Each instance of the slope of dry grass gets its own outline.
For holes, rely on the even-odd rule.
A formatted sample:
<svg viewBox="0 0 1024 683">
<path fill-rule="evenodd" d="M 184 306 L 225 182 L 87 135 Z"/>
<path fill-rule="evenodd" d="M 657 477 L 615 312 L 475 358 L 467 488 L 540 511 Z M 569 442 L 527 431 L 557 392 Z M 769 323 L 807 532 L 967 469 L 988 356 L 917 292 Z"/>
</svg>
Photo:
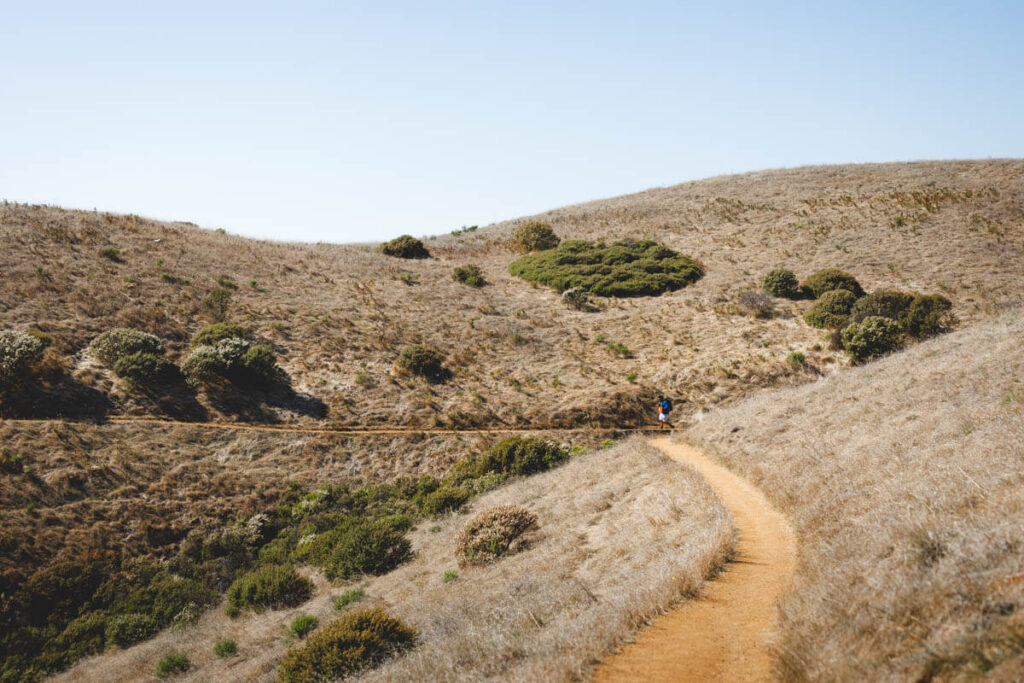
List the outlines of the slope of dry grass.
<svg viewBox="0 0 1024 683">
<path fill-rule="evenodd" d="M 779 663 L 784 680 L 920 680 L 968 677 L 983 673 L 997 680 L 1019 680 L 1024 674 L 1024 458 L 1024 316 L 1019 309 L 996 320 L 938 338 L 872 364 L 798 388 L 767 392 L 736 406 L 707 414 L 686 435 L 759 484 L 798 527 L 802 551 L 797 586 L 782 605 L 784 640 Z"/>
<path fill-rule="evenodd" d="M 578 457 L 558 469 L 515 482 L 475 500 L 468 511 L 432 522 L 426 520 L 412 536 L 416 559 L 389 574 L 361 582 L 367 596 L 359 605 L 379 604 L 421 631 L 421 640 L 414 651 L 364 676 L 360 680 L 577 680 L 587 674 L 594 662 L 649 618 L 684 596 L 694 594 L 729 554 L 733 538 L 731 518 L 711 489 L 699 476 L 636 439 Z M 162 656 L 171 651 L 185 651 L 195 666 L 179 680 L 275 680 L 276 662 L 288 647 L 287 624 L 299 613 L 315 614 L 324 624 L 332 617 L 331 596 L 351 586 L 331 587 L 318 578 L 316 597 L 298 608 L 228 620 L 220 611 L 205 615 L 196 626 L 166 633 L 130 649 L 81 662 L 56 680 L 146 680 Z M 528 549 L 489 566 L 460 570 L 458 578 L 445 584 L 443 572 L 456 569 L 455 536 L 474 512 L 506 503 L 525 506 L 539 516 L 539 536 Z M 213 644 L 224 637 L 237 640 L 240 656 L 224 663 L 213 656 Z"/>
</svg>

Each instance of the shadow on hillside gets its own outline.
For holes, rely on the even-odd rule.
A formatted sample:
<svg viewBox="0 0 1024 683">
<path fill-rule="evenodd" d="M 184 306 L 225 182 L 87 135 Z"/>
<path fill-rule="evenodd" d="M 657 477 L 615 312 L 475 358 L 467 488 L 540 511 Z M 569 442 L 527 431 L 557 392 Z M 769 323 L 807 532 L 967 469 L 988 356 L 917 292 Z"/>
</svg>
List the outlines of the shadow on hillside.
<svg viewBox="0 0 1024 683">
<path fill-rule="evenodd" d="M 62 370 L 55 370 L 48 373 L 37 382 L 19 388 L 17 392 L 10 391 L 0 394 L 0 417 L 11 419 L 52 419 L 57 418 L 94 420 L 102 421 L 114 407 L 106 394 L 75 379 Z"/>
<path fill-rule="evenodd" d="M 134 391 L 135 395 L 146 398 L 152 405 L 154 411 L 176 421 L 189 422 L 202 422 L 209 419 L 209 412 L 198 399 L 196 391 L 186 383 L 184 378 L 177 367 L 171 367 L 159 381 L 148 387 L 136 387 Z"/>
<path fill-rule="evenodd" d="M 291 385 L 290 377 L 282 371 L 273 383 L 265 387 L 249 384 L 237 384 L 227 383 L 214 387 L 207 388 L 206 396 L 211 406 L 222 413 L 242 420 L 256 422 L 277 422 L 280 418 L 279 411 L 286 411 L 302 416 L 320 419 L 327 415 L 327 405 L 320 399 L 310 395 L 297 393 Z"/>
</svg>

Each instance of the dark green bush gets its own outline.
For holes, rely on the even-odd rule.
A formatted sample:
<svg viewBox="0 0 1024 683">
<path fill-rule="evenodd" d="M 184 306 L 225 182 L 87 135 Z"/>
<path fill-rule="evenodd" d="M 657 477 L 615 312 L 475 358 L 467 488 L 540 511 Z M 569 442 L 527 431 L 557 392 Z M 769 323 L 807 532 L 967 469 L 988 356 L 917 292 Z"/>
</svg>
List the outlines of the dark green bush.
<svg viewBox="0 0 1024 683">
<path fill-rule="evenodd" d="M 167 376 L 172 366 L 154 353 L 138 352 L 123 357 L 117 360 L 113 367 L 115 374 L 130 383 L 142 386 L 150 385 L 159 382 Z"/>
<path fill-rule="evenodd" d="M 557 248 L 521 257 L 510 265 L 512 275 L 553 287 L 560 292 L 577 287 L 595 295 L 621 297 L 656 295 L 685 287 L 703 276 L 703 267 L 695 260 L 651 241 L 622 241 L 609 244 L 572 240 L 559 243 Z"/>
<path fill-rule="evenodd" d="M 952 301 L 941 295 L 916 295 L 901 317 L 900 321 L 905 331 L 914 338 L 920 339 L 935 335 L 955 325 L 955 319 L 952 314 Z"/>
<path fill-rule="evenodd" d="M 541 251 L 556 248 L 561 241 L 549 224 L 537 221 L 530 221 L 519 227 L 514 236 L 514 241 L 518 249 L 525 252 Z"/>
<path fill-rule="evenodd" d="M 101 611 L 90 611 L 81 615 L 69 623 L 53 643 L 57 649 L 65 652 L 69 663 L 85 656 L 102 652 L 106 642 L 106 626 L 107 614 Z"/>
<path fill-rule="evenodd" d="M 292 622 L 289 629 L 290 635 L 297 638 L 303 638 L 309 633 L 318 627 L 319 621 L 315 616 L 303 614 L 296 617 Z"/>
<path fill-rule="evenodd" d="M 849 322 L 860 322 L 866 318 L 871 316 L 887 318 L 898 321 L 914 299 L 912 295 L 893 290 L 878 290 L 858 299 L 850 311 Z"/>
<path fill-rule="evenodd" d="M 516 437 L 506 438 L 483 454 L 460 462 L 456 467 L 457 476 L 478 478 L 490 472 L 513 476 L 527 475 L 548 470 L 568 460 L 570 455 L 568 450 L 551 441 L 534 437 Z"/>
<path fill-rule="evenodd" d="M 261 567 L 238 578 L 230 586 L 227 593 L 229 611 L 235 611 L 248 608 L 258 610 L 273 608 L 294 607 L 308 600 L 312 594 L 313 584 L 307 579 L 299 575 L 291 565 L 280 566 L 270 565 Z"/>
<path fill-rule="evenodd" d="M 840 328 L 846 325 L 850 313 L 857 300 L 854 294 L 845 289 L 837 289 L 823 293 L 813 305 L 804 314 L 805 321 L 810 325 L 820 328 Z"/>
<path fill-rule="evenodd" d="M 182 373 L 190 385 L 198 387 L 234 382 L 264 387 L 268 387 L 276 381 L 280 372 L 276 362 L 276 353 L 267 345 L 252 345 L 247 341 L 238 337 L 228 337 L 216 342 L 215 346 L 198 346 L 192 349 L 181 368 Z"/>
<path fill-rule="evenodd" d="M 289 651 L 281 660 L 278 680 L 282 683 L 310 683 L 318 681 L 339 679 L 359 671 L 376 666 L 396 654 L 413 647 L 418 634 L 415 630 L 379 609 L 355 611 L 338 619 L 307 639 L 306 643 Z"/>
<path fill-rule="evenodd" d="M 248 349 L 242 359 L 245 380 L 258 385 L 268 386 L 274 383 L 279 374 L 276 355 L 270 346 L 263 345 L 256 345 Z"/>
<path fill-rule="evenodd" d="M 89 347 L 91 354 L 106 366 L 113 368 L 117 361 L 126 356 L 137 353 L 147 353 L 157 355 L 164 354 L 164 347 L 160 340 L 153 335 L 138 330 L 123 328 L 115 328 L 101 334 L 92 341 Z"/>
<path fill-rule="evenodd" d="M 105 631 L 105 639 L 107 643 L 113 643 L 121 647 L 126 647 L 153 637 L 159 631 L 159 627 L 153 618 L 146 614 L 130 613 L 111 616 L 106 620 Z"/>
<path fill-rule="evenodd" d="M 415 238 L 409 235 L 403 235 L 383 244 L 379 248 L 380 252 L 388 256 L 396 257 L 406 259 L 422 259 L 429 258 L 430 254 L 424 245 L 422 241 Z"/>
<path fill-rule="evenodd" d="M 119 248 L 115 246 L 109 246 L 101 249 L 100 254 L 102 257 L 116 263 L 121 263 L 122 260 Z"/>
<path fill-rule="evenodd" d="M 395 363 L 396 368 L 400 371 L 434 380 L 440 380 L 445 376 L 444 357 L 438 350 L 420 345 L 403 348 Z"/>
<path fill-rule="evenodd" d="M 362 575 L 380 575 L 390 571 L 411 557 L 411 544 L 404 536 L 405 529 L 392 518 L 369 520 L 357 518 L 346 518 L 333 529 L 318 536 L 313 540 L 310 550 L 310 561 L 323 569 L 328 578 L 350 578 Z"/>
<path fill-rule="evenodd" d="M 481 269 L 476 265 L 470 264 L 465 266 L 457 267 L 453 270 L 452 278 L 456 281 L 474 287 L 482 287 L 485 283 Z"/>
<path fill-rule="evenodd" d="M 471 495 L 469 491 L 461 487 L 449 486 L 444 486 L 423 497 L 422 508 L 424 513 L 431 516 L 443 514 L 461 508 L 468 500 Z"/>
<path fill-rule="evenodd" d="M 864 291 L 853 275 L 838 269 L 831 268 L 817 271 L 810 276 L 802 283 L 801 288 L 816 300 L 826 292 L 838 289 L 844 289 L 851 292 L 858 298 L 865 295 Z"/>
<path fill-rule="evenodd" d="M 193 348 L 200 346 L 214 346 L 221 340 L 234 338 L 245 339 L 248 335 L 248 331 L 243 327 L 226 323 L 216 323 L 205 327 L 198 331 L 192 338 L 190 344 Z"/>
<path fill-rule="evenodd" d="M 214 647 L 214 652 L 217 657 L 224 658 L 234 656 L 237 652 L 237 642 L 231 639 L 225 639 L 217 642 Z"/>
<path fill-rule="evenodd" d="M 173 653 L 167 655 L 161 659 L 157 667 L 156 673 L 157 677 L 163 679 L 177 673 L 184 673 L 190 669 L 191 664 L 187 656 L 183 653 Z"/>
<path fill-rule="evenodd" d="M 845 348 L 854 362 L 859 363 L 885 354 L 897 349 L 901 346 L 901 331 L 898 323 L 887 318 L 874 316 L 865 318 L 862 322 L 849 325 L 842 333 L 842 340 Z"/>
<path fill-rule="evenodd" d="M 770 295 L 783 298 L 796 299 L 801 296 L 801 291 L 798 280 L 793 272 L 789 270 L 780 268 L 772 270 L 766 275 L 762 281 L 762 289 Z"/>
<path fill-rule="evenodd" d="M 537 528 L 537 516 L 524 508 L 516 506 L 500 506 L 479 512 L 462 530 L 456 540 L 456 555 L 460 567 L 485 564 L 506 555 L 521 551 L 526 545 L 525 533 Z"/>
</svg>

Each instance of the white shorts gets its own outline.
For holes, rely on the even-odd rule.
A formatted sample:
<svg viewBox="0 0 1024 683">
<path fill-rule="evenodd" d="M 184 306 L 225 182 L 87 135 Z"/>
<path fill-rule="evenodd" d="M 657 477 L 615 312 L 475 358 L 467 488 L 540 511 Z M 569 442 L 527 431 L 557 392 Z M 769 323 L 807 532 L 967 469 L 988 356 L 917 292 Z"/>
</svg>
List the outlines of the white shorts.
<svg viewBox="0 0 1024 683">
<path fill-rule="evenodd" d="M 659 413 L 659 421 L 662 422 L 668 422 L 668 415 L 665 413 Z"/>
</svg>

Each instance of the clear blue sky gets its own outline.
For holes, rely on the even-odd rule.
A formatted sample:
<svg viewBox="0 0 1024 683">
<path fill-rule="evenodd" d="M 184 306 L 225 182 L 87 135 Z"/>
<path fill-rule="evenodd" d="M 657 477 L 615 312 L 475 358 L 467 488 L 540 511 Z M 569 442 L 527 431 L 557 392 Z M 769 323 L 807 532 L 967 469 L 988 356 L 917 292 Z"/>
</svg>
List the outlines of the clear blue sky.
<svg viewBox="0 0 1024 683">
<path fill-rule="evenodd" d="M 817 163 L 1024 156 L 1024 2 L 534 2 L 22 2 L 0 1 L 0 198 L 133 213 L 277 239 L 342 242 L 439 233 L 565 205 L 725 173 Z"/>
</svg>

